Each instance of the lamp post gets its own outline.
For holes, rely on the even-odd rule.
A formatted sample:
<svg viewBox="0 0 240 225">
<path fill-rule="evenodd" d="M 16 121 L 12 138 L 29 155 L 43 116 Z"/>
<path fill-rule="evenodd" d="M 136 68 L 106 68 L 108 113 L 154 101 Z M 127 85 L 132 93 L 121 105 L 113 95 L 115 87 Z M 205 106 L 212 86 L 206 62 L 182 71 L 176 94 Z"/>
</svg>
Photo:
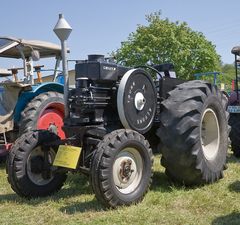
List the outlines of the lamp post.
<svg viewBox="0 0 240 225">
<path fill-rule="evenodd" d="M 62 14 L 59 14 L 59 19 L 53 30 L 61 42 L 61 47 L 62 63 L 64 79 L 64 104 L 65 114 L 65 118 L 67 118 L 69 113 L 68 110 L 68 94 L 69 82 L 69 78 L 67 64 L 67 51 L 66 42 L 72 30 L 71 26 L 68 23 L 64 18 Z"/>
</svg>

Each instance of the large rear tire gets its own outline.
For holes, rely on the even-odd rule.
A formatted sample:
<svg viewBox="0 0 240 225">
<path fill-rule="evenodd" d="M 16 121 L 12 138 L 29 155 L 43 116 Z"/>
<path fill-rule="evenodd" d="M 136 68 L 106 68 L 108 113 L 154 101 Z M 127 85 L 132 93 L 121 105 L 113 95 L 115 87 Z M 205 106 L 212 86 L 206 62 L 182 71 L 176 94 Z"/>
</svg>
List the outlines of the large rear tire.
<svg viewBox="0 0 240 225">
<path fill-rule="evenodd" d="M 240 158 L 240 115 L 236 113 L 237 114 L 232 114 L 234 113 L 230 114 L 229 125 L 231 126 L 231 130 L 229 135 L 231 142 L 231 150 L 232 150 L 235 157 Z"/>
<path fill-rule="evenodd" d="M 8 180 L 13 190 L 19 195 L 23 197 L 31 198 L 47 196 L 52 194 L 57 191 L 61 189 L 67 177 L 66 172 L 62 172 L 52 171 L 52 165 L 58 146 L 52 146 L 45 151 L 43 147 L 45 143 L 53 142 L 59 140 L 58 136 L 51 132 L 41 130 L 43 131 L 36 131 L 27 133 L 23 135 L 18 139 L 17 139 L 10 152 L 8 158 L 6 167 L 7 165 Z"/>
<path fill-rule="evenodd" d="M 38 95 L 28 103 L 26 107 L 21 114 L 21 119 L 19 125 L 19 134 L 22 135 L 22 134 L 32 130 L 38 130 L 42 129 L 51 131 L 58 135 L 62 139 L 66 138 L 63 130 L 62 130 L 64 114 L 64 103 L 63 94 L 56 92 L 48 91 L 50 92 L 45 92 Z"/>
<path fill-rule="evenodd" d="M 173 180 L 189 185 L 194 185 L 198 184 L 211 183 L 220 179 L 223 175 L 223 170 L 225 167 L 228 144 L 228 114 L 226 111 L 226 98 L 216 87 L 203 81 L 190 81 L 179 85 L 173 90 L 169 92 L 169 97 L 162 102 L 161 125 L 157 132 L 165 147 L 162 150 L 162 158 L 161 163 L 166 169 L 166 174 Z"/>
<path fill-rule="evenodd" d="M 129 205 L 141 201 L 148 190 L 152 180 L 152 176 L 153 156 L 149 144 L 142 135 L 135 131 L 131 130 L 126 130 L 118 130 L 106 135 L 103 140 L 99 142 L 91 166 L 91 182 L 93 190 L 98 200 L 108 207 L 116 207 L 122 205 Z"/>
</svg>

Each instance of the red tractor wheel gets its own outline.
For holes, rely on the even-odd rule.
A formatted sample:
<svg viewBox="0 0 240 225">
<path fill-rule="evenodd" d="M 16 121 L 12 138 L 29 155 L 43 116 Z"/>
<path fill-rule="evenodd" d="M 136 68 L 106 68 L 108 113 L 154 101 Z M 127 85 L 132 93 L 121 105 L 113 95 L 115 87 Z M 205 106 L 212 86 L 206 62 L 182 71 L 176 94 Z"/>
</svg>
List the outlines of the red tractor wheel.
<svg viewBox="0 0 240 225">
<path fill-rule="evenodd" d="M 49 130 L 56 134 L 62 139 L 66 138 L 65 137 L 65 134 L 63 130 L 62 130 L 64 115 L 64 105 L 55 103 L 48 105 L 48 106 L 42 113 L 39 118 L 37 122 L 37 129 Z"/>
<path fill-rule="evenodd" d="M 41 129 L 45 130 L 49 130 L 58 135 L 61 139 L 65 139 L 65 134 L 62 129 L 64 116 L 64 105 L 63 94 L 56 92 L 45 92 L 35 97 L 32 101 L 28 103 L 21 115 L 21 119 L 19 129 L 19 136 L 31 130 L 37 130 Z"/>
</svg>

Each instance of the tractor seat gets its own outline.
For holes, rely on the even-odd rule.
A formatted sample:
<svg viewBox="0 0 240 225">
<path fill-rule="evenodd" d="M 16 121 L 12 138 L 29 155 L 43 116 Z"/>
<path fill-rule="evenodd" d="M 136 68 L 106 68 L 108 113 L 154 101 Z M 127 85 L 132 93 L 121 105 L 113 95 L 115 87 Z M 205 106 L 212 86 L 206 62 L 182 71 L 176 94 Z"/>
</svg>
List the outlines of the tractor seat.
<svg viewBox="0 0 240 225">
<path fill-rule="evenodd" d="M 162 64 L 154 65 L 154 68 L 161 72 L 170 71 L 174 71 L 174 65 L 171 63 L 166 63 Z"/>
<path fill-rule="evenodd" d="M 155 69 L 159 71 L 162 76 L 176 78 L 176 75 L 174 69 L 174 65 L 171 63 L 163 63 L 165 64 L 160 64 L 152 66 L 155 68 Z"/>
<path fill-rule="evenodd" d="M 237 47 L 233 47 L 231 51 L 232 54 L 240 56 L 240 46 L 235 46 Z"/>
</svg>

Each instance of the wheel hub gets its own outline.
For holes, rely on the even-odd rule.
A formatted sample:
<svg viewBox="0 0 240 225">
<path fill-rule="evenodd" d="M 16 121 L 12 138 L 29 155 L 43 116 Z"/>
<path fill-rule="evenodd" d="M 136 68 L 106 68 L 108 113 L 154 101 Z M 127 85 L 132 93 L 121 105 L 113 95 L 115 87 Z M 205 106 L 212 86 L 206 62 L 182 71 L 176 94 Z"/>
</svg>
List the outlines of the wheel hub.
<svg viewBox="0 0 240 225">
<path fill-rule="evenodd" d="M 49 108 L 45 109 L 40 116 L 37 122 L 37 129 L 49 130 L 50 131 L 56 134 L 62 139 L 66 138 L 65 137 L 65 134 L 63 130 L 62 130 L 64 114 L 59 110 L 54 108 L 55 105 L 53 104 L 54 105 L 49 105 Z"/>
<path fill-rule="evenodd" d="M 146 99 L 145 99 L 143 94 L 141 92 L 137 92 L 139 93 L 136 93 L 135 98 L 135 106 L 137 110 L 141 111 L 143 109 L 146 102 Z"/>
<path fill-rule="evenodd" d="M 43 171 L 43 167 L 44 161 L 43 157 L 39 156 L 36 156 L 32 158 L 31 161 L 31 172 L 35 174 L 39 174 Z"/>
<path fill-rule="evenodd" d="M 38 147 L 34 149 L 33 150 L 30 154 L 27 161 L 27 173 L 30 180 L 34 183 L 41 186 L 41 185 L 45 185 L 49 183 L 53 178 L 53 176 L 51 172 L 51 165 L 55 154 L 54 150 L 50 149 L 51 150 L 47 152 L 47 156 L 45 156 L 46 153 L 39 147 Z"/>
<path fill-rule="evenodd" d="M 138 150 L 134 148 L 128 147 L 124 149 L 117 155 L 117 156 L 114 162 L 113 167 L 113 179 L 117 189 L 122 193 L 131 193 L 139 184 L 142 177 L 143 161 L 143 160 Z"/>
<path fill-rule="evenodd" d="M 58 128 L 54 122 L 52 123 L 50 123 L 48 129 L 49 131 L 56 134 L 57 136 L 58 134 Z"/>
<path fill-rule="evenodd" d="M 220 130 L 217 116 L 215 112 L 212 109 L 208 108 L 204 111 L 202 118 L 201 125 L 200 133 L 201 131 L 201 142 L 204 155 L 208 160 L 213 160 L 216 156 L 218 152 L 220 143 Z"/>
<path fill-rule="evenodd" d="M 132 160 L 128 159 L 129 160 L 125 160 L 121 163 L 120 168 L 120 177 L 123 183 L 127 183 L 130 179 L 131 176 L 134 171 L 131 167 L 132 163 Z"/>
</svg>

